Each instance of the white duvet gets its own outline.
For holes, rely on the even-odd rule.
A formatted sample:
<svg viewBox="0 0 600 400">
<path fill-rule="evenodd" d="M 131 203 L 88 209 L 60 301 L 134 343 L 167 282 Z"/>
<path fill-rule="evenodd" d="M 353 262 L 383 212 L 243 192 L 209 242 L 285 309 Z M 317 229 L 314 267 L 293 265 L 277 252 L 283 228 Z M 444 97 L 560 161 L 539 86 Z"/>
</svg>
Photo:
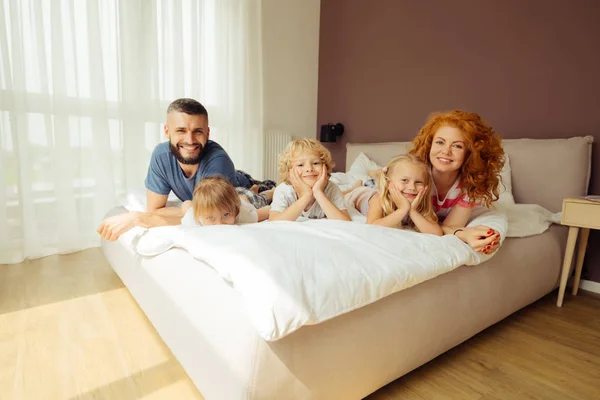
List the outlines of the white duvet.
<svg viewBox="0 0 600 400">
<path fill-rule="evenodd" d="M 157 255 L 173 247 L 185 248 L 193 257 L 205 262 L 241 294 L 249 318 L 261 336 L 267 340 L 278 340 L 305 325 L 316 324 L 358 308 L 452 270 L 462 265 L 476 265 L 490 257 L 476 252 L 453 235 L 440 237 L 352 222 L 320 220 L 303 222 L 273 222 L 235 226 L 189 227 L 177 226 L 131 231 L 120 239 L 145 256 Z M 469 225 L 486 225 L 499 231 L 503 240 L 509 232 L 510 209 L 505 209 L 486 213 L 475 218 Z M 512 232 L 514 236 L 530 235 L 535 229 L 541 234 L 551 222 L 536 211 L 523 232 Z"/>
</svg>

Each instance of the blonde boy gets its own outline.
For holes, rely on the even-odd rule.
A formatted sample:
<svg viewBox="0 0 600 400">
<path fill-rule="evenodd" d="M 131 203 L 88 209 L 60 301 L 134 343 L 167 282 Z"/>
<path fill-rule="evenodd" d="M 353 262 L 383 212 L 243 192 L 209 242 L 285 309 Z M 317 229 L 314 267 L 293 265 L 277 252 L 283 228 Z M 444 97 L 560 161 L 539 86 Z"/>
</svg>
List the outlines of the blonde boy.
<svg viewBox="0 0 600 400">
<path fill-rule="evenodd" d="M 277 186 L 273 195 L 269 217 L 270 221 L 282 220 L 295 221 L 299 219 L 317 219 L 324 218 L 350 221 L 351 220 L 344 204 L 343 196 L 338 186 L 328 180 L 333 167 L 333 163 L 330 152 L 317 141 L 309 138 L 291 141 L 279 157 L 279 171 L 281 183 Z"/>
</svg>

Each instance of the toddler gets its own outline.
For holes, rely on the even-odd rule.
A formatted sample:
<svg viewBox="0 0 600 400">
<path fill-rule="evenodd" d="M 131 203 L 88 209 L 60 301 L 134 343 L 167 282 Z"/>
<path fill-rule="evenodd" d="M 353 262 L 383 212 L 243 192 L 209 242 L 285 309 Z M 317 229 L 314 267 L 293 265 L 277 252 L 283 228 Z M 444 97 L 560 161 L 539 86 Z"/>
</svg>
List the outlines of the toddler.
<svg viewBox="0 0 600 400">
<path fill-rule="evenodd" d="M 225 225 L 243 224 L 259 222 L 267 218 L 270 207 L 268 206 L 257 209 L 252 205 L 246 197 L 237 193 L 236 190 L 227 179 L 221 176 L 212 176 L 203 179 L 199 182 L 194 191 L 192 200 L 183 203 L 182 208 L 184 215 L 181 221 L 182 225 Z"/>
</svg>

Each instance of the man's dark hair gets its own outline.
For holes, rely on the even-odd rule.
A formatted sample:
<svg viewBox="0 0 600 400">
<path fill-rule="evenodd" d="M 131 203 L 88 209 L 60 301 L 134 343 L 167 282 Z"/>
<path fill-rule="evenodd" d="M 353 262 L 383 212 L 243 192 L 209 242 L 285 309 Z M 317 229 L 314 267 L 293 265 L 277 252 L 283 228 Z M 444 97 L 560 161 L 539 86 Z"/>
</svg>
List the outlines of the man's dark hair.
<svg viewBox="0 0 600 400">
<path fill-rule="evenodd" d="M 167 114 L 174 112 L 181 112 L 190 115 L 204 115 L 208 120 L 208 113 L 206 109 L 202 104 L 197 101 L 193 99 L 187 98 L 179 98 L 181 99 L 174 100 L 169 106 L 167 110 Z"/>
</svg>

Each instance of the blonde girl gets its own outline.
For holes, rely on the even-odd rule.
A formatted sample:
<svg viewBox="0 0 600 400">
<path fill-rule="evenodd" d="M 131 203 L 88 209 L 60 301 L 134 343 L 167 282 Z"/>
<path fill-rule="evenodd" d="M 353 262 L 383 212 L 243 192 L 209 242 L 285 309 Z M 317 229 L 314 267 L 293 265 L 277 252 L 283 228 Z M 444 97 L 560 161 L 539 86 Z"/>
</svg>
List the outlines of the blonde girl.
<svg viewBox="0 0 600 400">
<path fill-rule="evenodd" d="M 409 155 L 403 155 L 395 157 L 387 163 L 377 178 L 377 184 L 378 192 L 370 197 L 366 223 L 396 228 L 408 227 L 424 233 L 443 235 L 443 231 L 437 222 L 437 217 L 432 206 L 430 192 L 431 180 L 427 165 L 415 156 Z"/>
</svg>

